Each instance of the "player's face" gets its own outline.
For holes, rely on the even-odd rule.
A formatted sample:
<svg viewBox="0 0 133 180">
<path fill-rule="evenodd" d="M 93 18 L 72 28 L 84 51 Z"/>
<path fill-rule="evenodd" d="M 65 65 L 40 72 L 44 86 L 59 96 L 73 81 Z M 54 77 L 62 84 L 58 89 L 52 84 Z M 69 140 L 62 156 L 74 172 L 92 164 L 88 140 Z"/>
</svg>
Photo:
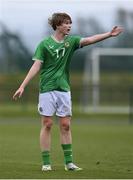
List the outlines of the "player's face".
<svg viewBox="0 0 133 180">
<path fill-rule="evenodd" d="M 63 35 L 68 35 L 71 29 L 71 24 L 69 20 L 65 20 L 60 26 L 57 26 L 57 28 L 59 32 L 65 34 Z"/>
</svg>

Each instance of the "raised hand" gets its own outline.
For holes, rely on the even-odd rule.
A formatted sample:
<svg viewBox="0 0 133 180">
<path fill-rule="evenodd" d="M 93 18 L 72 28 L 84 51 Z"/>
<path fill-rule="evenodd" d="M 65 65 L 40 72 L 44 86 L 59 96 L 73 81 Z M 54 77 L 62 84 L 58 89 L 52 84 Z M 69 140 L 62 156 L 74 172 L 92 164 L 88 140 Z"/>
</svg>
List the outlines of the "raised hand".
<svg viewBox="0 0 133 180">
<path fill-rule="evenodd" d="M 111 36 L 116 36 L 120 34 L 122 31 L 123 33 L 123 28 L 118 26 L 115 26 L 111 31 Z"/>
</svg>

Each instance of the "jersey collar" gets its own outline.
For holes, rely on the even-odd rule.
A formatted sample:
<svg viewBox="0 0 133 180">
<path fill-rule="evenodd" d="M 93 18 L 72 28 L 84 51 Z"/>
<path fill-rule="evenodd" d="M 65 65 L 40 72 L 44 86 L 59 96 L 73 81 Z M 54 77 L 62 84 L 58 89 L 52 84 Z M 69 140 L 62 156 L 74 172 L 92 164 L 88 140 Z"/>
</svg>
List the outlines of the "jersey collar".
<svg viewBox="0 0 133 180">
<path fill-rule="evenodd" d="M 51 37 L 56 43 L 64 43 L 65 37 L 62 41 L 58 41 L 52 34 Z"/>
</svg>

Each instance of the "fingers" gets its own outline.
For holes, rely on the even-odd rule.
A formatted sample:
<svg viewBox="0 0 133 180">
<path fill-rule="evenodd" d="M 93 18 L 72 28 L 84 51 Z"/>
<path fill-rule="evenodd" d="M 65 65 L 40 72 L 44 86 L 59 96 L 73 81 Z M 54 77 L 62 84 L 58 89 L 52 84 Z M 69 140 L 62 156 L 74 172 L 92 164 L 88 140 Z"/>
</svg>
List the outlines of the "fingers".
<svg viewBox="0 0 133 180">
<path fill-rule="evenodd" d="M 114 26 L 113 30 L 114 29 L 117 29 L 118 27 L 119 26 Z"/>
<path fill-rule="evenodd" d="M 118 34 L 122 33 L 124 30 L 122 27 L 118 27 L 117 30 Z"/>
<path fill-rule="evenodd" d="M 19 90 L 17 90 L 13 96 L 13 99 L 16 100 L 17 100 L 18 97 L 21 98 L 23 92 Z"/>
<path fill-rule="evenodd" d="M 118 26 L 114 26 L 113 30 L 117 30 L 116 29 L 122 32 L 124 29 L 123 28 Z"/>
<path fill-rule="evenodd" d="M 16 98 L 20 96 L 19 93 L 20 92 L 15 91 L 17 92 L 13 95 L 13 99 L 16 100 L 18 99 Z"/>
<path fill-rule="evenodd" d="M 112 37 L 113 36 L 117 36 L 124 31 L 122 27 L 116 26 L 114 26 L 111 32 Z"/>
</svg>

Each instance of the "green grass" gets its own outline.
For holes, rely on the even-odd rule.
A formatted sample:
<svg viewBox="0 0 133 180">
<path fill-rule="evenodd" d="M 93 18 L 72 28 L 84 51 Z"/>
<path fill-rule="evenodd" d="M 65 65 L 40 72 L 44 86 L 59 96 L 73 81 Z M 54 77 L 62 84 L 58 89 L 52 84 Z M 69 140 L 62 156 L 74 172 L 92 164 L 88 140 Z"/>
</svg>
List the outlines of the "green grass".
<svg viewBox="0 0 133 180">
<path fill-rule="evenodd" d="M 54 124 L 52 134 L 52 150 L 51 148 L 53 171 L 51 172 L 42 173 L 40 169 L 41 167 L 41 159 L 39 145 L 39 139 L 40 123 L 37 117 L 33 118 L 17 118 L 11 119 L 7 118 L 1 118 L 0 121 L 0 178 L 3 179 L 9 178 L 16 179 L 26 178 L 30 179 L 72 179 L 89 178 L 93 179 L 116 178 L 124 179 L 133 178 L 133 139 L 132 141 L 133 133 L 133 126 L 126 125 L 120 124 L 110 124 L 106 123 L 102 124 L 98 123 L 90 123 L 86 121 L 73 121 L 72 125 L 73 139 L 73 147 L 74 157 L 75 163 L 84 169 L 82 172 L 65 172 L 63 165 L 63 154 L 62 150 L 60 146 L 59 137 L 59 133 L 57 123 Z"/>
</svg>

